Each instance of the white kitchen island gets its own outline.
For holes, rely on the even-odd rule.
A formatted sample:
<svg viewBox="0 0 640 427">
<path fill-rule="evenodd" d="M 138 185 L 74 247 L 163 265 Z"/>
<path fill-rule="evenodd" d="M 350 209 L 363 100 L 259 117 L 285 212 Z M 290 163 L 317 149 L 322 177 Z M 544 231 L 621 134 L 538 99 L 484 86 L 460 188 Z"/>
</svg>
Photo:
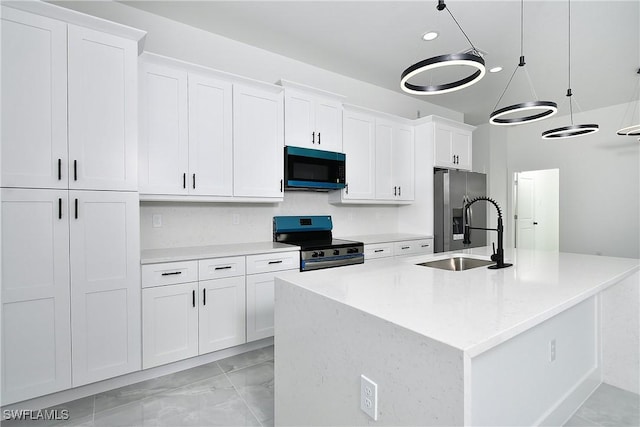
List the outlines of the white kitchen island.
<svg viewBox="0 0 640 427">
<path fill-rule="evenodd" d="M 640 260 L 524 250 L 506 252 L 506 259 L 515 266 L 497 271 L 481 267 L 464 271 L 446 271 L 415 264 L 448 255 L 438 254 L 354 266 L 285 275 L 276 280 L 275 339 L 275 425 L 557 425 L 563 423 L 603 380 L 637 392 L 638 383 Z M 378 387 L 377 422 L 360 410 L 360 375 L 370 378 Z M 472 257 L 489 257 L 490 248 L 478 248 L 460 252 Z"/>
</svg>

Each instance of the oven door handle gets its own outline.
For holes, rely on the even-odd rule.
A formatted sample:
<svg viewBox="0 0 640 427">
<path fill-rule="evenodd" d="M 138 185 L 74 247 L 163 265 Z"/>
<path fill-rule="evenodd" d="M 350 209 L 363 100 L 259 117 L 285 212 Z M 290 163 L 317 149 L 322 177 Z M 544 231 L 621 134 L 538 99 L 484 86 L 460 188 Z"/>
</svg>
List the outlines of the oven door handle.
<svg viewBox="0 0 640 427">
<path fill-rule="evenodd" d="M 343 266 L 356 264 L 364 262 L 364 255 L 360 254 L 345 258 L 330 260 L 307 260 L 303 261 L 304 265 L 302 271 L 306 271 L 324 268 L 333 267 Z M 354 262 L 354 259 L 358 261 Z"/>
</svg>

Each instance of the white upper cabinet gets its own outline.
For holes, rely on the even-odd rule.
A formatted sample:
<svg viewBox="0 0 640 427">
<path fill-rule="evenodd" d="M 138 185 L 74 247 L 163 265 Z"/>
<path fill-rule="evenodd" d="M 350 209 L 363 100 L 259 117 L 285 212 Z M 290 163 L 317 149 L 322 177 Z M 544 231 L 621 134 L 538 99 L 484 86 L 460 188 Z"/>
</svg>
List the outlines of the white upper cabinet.
<svg viewBox="0 0 640 427">
<path fill-rule="evenodd" d="M 2 187 L 68 188 L 67 161 L 67 62 L 66 23 L 9 8 L 2 7 L 1 43 L 2 59 L 2 154 Z"/>
<path fill-rule="evenodd" d="M 434 166 L 453 169 L 472 170 L 472 133 L 473 127 L 460 123 L 459 124 L 445 119 L 435 118 L 433 120 L 434 134 Z"/>
<path fill-rule="evenodd" d="M 329 151 L 342 152 L 342 101 L 343 97 L 306 86 L 286 81 L 280 81 L 285 88 L 284 102 L 285 108 L 285 145 Z"/>
<path fill-rule="evenodd" d="M 188 193 L 187 186 L 188 160 L 189 156 L 188 139 L 187 73 L 182 70 L 148 63 L 140 60 L 140 122 L 139 161 L 139 189 L 141 194 L 171 194 L 176 195 Z"/>
<path fill-rule="evenodd" d="M 234 196 L 279 200 L 283 200 L 283 160 L 284 154 L 283 115 L 283 96 L 280 88 L 264 88 L 238 84 L 234 84 L 233 91 L 233 132 L 234 136 L 233 151 L 234 179 Z"/>
<path fill-rule="evenodd" d="M 232 118 L 232 83 L 200 75 L 190 73 L 188 78 L 189 98 L 189 194 L 206 195 L 232 196 L 233 163 Z"/>
<path fill-rule="evenodd" d="M 95 189 L 137 191 L 137 41 L 101 32 L 6 7 L 2 7 L 2 104 L 11 108 L 2 108 L 2 187 Z"/>
<path fill-rule="evenodd" d="M 346 168 L 347 186 L 341 193 L 337 192 L 330 194 L 329 199 L 333 203 L 405 204 L 414 200 L 414 131 L 408 120 L 375 112 L 368 112 L 357 108 L 347 107 L 344 112 L 343 130 L 344 134 L 343 144 L 346 157 Z"/>
<path fill-rule="evenodd" d="M 178 62 L 171 66 L 159 64 L 156 55 L 145 54 L 141 57 L 140 78 L 141 83 L 140 98 L 140 140 L 139 177 L 141 194 L 217 196 L 232 196 L 232 84 L 205 74 L 190 72 Z"/>
<path fill-rule="evenodd" d="M 69 189 L 91 189 L 137 191 L 137 42 L 75 25 L 68 25 L 68 95 Z"/>
</svg>

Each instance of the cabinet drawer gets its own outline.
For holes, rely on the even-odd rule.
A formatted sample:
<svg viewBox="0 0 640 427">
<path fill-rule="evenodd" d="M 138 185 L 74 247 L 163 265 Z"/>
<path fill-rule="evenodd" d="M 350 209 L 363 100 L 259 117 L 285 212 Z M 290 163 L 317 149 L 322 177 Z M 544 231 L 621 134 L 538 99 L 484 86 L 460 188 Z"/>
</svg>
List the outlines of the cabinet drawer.
<svg viewBox="0 0 640 427">
<path fill-rule="evenodd" d="M 432 254 L 433 252 L 433 239 L 422 239 L 424 240 L 419 240 L 415 241 L 416 243 L 416 254 Z"/>
<path fill-rule="evenodd" d="M 390 257 L 394 255 L 394 248 L 393 243 L 380 243 L 376 244 L 365 245 L 364 249 L 365 255 L 365 263 L 367 259 L 373 259 L 386 257 Z"/>
<path fill-rule="evenodd" d="M 198 261 L 185 261 L 183 262 L 177 262 L 154 264 L 143 265 L 141 269 L 142 273 L 142 288 L 174 284 L 198 281 Z"/>
<path fill-rule="evenodd" d="M 428 253 L 433 253 L 433 246 L 432 239 L 422 239 L 420 240 L 415 240 L 396 242 L 394 244 L 394 256 L 412 255 Z"/>
<path fill-rule="evenodd" d="M 247 274 L 252 274 L 270 272 L 294 269 L 299 269 L 300 265 L 300 256 L 298 251 L 291 251 L 293 252 L 275 253 L 246 256 L 246 270 Z"/>
<path fill-rule="evenodd" d="M 239 256 L 237 257 L 218 258 L 201 260 L 199 262 L 199 280 L 205 280 L 223 278 L 228 277 L 241 276 L 245 274 L 245 256 Z"/>
</svg>

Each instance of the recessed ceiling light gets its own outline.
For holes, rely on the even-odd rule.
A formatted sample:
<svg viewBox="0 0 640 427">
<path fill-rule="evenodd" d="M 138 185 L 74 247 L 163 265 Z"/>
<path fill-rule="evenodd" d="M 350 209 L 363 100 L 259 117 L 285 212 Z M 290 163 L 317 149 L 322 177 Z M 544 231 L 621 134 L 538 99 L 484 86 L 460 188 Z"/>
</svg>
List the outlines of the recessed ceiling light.
<svg viewBox="0 0 640 427">
<path fill-rule="evenodd" d="M 492 73 L 496 73 L 502 71 L 503 68 L 500 66 L 495 66 L 497 67 L 493 67 L 489 69 L 489 72 Z"/>
<path fill-rule="evenodd" d="M 439 36 L 439 33 L 435 31 L 431 31 L 427 32 L 422 35 L 422 39 L 426 41 L 431 41 L 435 39 Z"/>
</svg>

